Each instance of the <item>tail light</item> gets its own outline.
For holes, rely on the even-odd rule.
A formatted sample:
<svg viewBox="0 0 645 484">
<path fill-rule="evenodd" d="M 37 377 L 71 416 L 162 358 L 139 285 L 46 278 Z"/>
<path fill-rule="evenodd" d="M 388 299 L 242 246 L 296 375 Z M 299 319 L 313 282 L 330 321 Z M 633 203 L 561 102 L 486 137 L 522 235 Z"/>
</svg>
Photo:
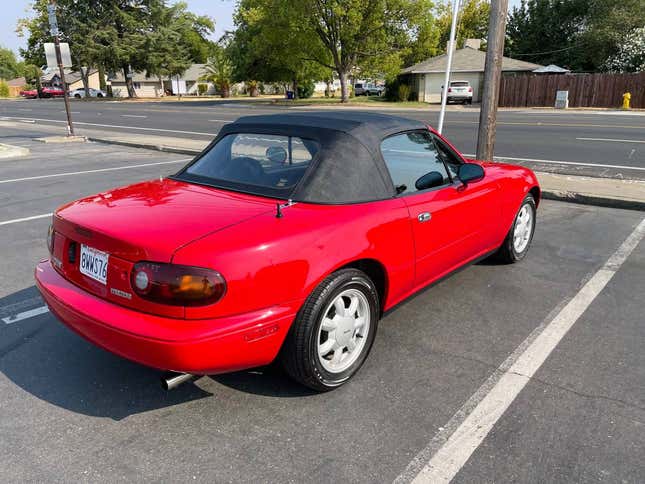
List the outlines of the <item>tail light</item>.
<svg viewBox="0 0 645 484">
<path fill-rule="evenodd" d="M 223 277 L 216 271 L 205 268 L 143 261 L 135 264 L 131 272 L 131 286 L 135 293 L 144 299 L 163 304 L 183 306 L 202 306 L 215 303 L 223 297 L 226 291 L 226 283 Z"/>
<path fill-rule="evenodd" d="M 449 93 L 453 91 L 452 90 L 449 86 L 448 91 Z"/>
<path fill-rule="evenodd" d="M 469 87 L 468 90 L 468 92 L 472 92 L 472 87 Z"/>
</svg>

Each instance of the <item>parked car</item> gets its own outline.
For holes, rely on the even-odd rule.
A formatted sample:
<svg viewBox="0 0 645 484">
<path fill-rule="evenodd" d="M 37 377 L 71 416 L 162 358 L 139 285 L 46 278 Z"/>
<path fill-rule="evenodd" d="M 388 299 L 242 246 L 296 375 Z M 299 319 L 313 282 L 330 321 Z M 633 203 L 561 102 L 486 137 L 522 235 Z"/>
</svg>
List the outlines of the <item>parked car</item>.
<svg viewBox="0 0 645 484">
<path fill-rule="evenodd" d="M 39 90 L 35 89 L 31 89 L 18 92 L 20 96 L 23 97 L 32 99 L 37 98 L 42 98 L 63 97 L 64 93 L 63 89 L 56 87 L 43 87 Z"/>
<path fill-rule="evenodd" d="M 34 99 L 39 97 L 37 89 L 26 89 L 28 90 L 23 90 L 19 92 L 19 96 L 29 99 Z"/>
<path fill-rule="evenodd" d="M 382 95 L 385 89 L 383 86 L 378 86 L 373 83 L 366 83 L 360 82 L 354 84 L 354 92 L 355 96 L 359 96 L 366 95 L 364 96 L 373 95 Z"/>
<path fill-rule="evenodd" d="M 55 211 L 47 240 L 50 258 L 36 265 L 36 283 L 51 311 L 67 326 L 98 346 L 129 359 L 155 368 L 200 375 L 234 371 L 264 365 L 278 358 L 292 379 L 321 392 L 343 385 L 362 366 L 373 344 L 380 316 L 416 292 L 461 267 L 491 255 L 511 264 L 526 256 L 534 233 L 540 186 L 529 168 L 466 159 L 444 138 L 422 122 L 373 113 L 295 113 L 243 117 L 223 127 L 212 144 L 175 175 L 107 191 L 66 204 Z"/>
<path fill-rule="evenodd" d="M 79 88 L 69 92 L 69 96 L 74 98 L 93 97 L 102 98 L 107 96 L 106 92 L 104 91 L 91 88 L 88 88 L 89 96 L 87 96 L 84 88 Z"/>
<path fill-rule="evenodd" d="M 468 81 L 460 80 L 450 81 L 447 94 L 447 103 L 454 102 L 459 102 L 463 104 L 472 104 L 473 90 Z M 443 92 L 443 85 L 442 90 Z"/>
</svg>

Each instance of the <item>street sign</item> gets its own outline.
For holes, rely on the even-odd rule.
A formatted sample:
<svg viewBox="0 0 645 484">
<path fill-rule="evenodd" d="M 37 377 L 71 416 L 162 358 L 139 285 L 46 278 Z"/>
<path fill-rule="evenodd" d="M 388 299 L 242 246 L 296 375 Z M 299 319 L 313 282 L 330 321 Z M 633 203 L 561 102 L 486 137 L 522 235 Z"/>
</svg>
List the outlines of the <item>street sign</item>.
<svg viewBox="0 0 645 484">
<path fill-rule="evenodd" d="M 51 34 L 53 36 L 58 36 L 59 33 L 58 28 L 56 14 L 55 9 L 55 5 L 53 4 L 48 4 L 47 7 L 49 21 Z"/>
<path fill-rule="evenodd" d="M 55 51 L 55 43 L 45 43 L 44 45 L 46 58 L 48 67 L 58 67 L 58 64 Z M 71 55 L 68 43 L 60 43 L 60 47 L 63 67 L 72 67 Z"/>
</svg>

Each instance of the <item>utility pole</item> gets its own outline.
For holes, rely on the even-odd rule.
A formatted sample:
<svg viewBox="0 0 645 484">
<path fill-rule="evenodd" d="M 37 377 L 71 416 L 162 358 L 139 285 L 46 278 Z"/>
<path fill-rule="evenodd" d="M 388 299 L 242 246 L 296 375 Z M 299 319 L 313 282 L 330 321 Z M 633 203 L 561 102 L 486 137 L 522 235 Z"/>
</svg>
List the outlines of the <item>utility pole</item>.
<svg viewBox="0 0 645 484">
<path fill-rule="evenodd" d="M 450 77 L 450 73 L 452 66 L 452 60 L 455 47 L 456 25 L 458 14 L 459 4 L 459 0 L 453 0 L 452 11 L 452 18 L 450 34 L 448 46 L 446 72 L 444 82 L 442 89 L 442 98 L 437 130 L 440 135 L 443 129 L 444 120 L 447 101 L 447 94 L 449 86 Z"/>
<path fill-rule="evenodd" d="M 50 4 L 48 6 L 48 11 L 51 33 L 54 38 L 55 52 L 61 80 L 63 86 L 64 96 L 64 100 L 67 118 L 67 126 L 68 136 L 74 136 L 74 131 L 70 108 L 69 99 L 65 77 L 63 62 L 60 46 L 60 42 L 59 33 L 56 16 L 56 5 L 55 0 L 50 0 Z"/>
<path fill-rule="evenodd" d="M 491 5 L 488 30 L 488 40 L 486 54 L 483 91 L 480 113 L 476 158 L 482 160 L 492 160 L 493 156 L 496 130 L 496 122 L 503 54 L 508 4 L 508 0 L 491 0 Z"/>
</svg>

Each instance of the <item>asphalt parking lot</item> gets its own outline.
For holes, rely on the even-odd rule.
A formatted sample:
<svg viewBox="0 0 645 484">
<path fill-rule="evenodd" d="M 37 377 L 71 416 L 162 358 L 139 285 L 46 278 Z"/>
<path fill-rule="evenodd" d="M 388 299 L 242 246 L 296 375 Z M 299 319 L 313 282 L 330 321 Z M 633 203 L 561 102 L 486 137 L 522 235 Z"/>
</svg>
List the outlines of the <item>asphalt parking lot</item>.
<svg viewBox="0 0 645 484">
<path fill-rule="evenodd" d="M 445 455 L 455 482 L 642 482 L 645 471 L 645 302 L 645 242 L 636 236 L 645 213 L 545 201 L 540 206 L 534 243 L 525 261 L 509 266 L 485 262 L 466 268 L 395 309 L 382 320 L 371 356 L 350 384 L 328 394 L 315 394 L 293 383 L 276 367 L 202 378 L 166 394 L 159 385 L 159 373 L 102 351 L 73 334 L 44 311 L 33 281 L 33 265 L 46 255 L 45 238 L 50 212 L 64 202 L 109 188 L 174 172 L 186 161 L 184 156 L 98 144 L 47 145 L 31 140 L 40 134 L 35 125 L 33 130 L 2 128 L 0 142 L 30 147 L 32 156 L 0 161 L 0 245 L 4 267 L 0 293 L 0 482 L 173 482 L 193 480 L 211 482 L 406 482 L 423 475 L 432 458 Z M 579 313 L 572 323 L 531 375 L 514 374 L 515 365 L 570 306 Z M 518 393 L 506 406 L 492 408 L 500 415 L 480 422 L 487 431 L 461 441 L 451 455 L 451 436 L 469 422 L 468 417 L 485 408 L 486 397 L 505 390 Z M 523 387 L 503 387 L 506 376 L 523 376 Z"/>
</svg>

